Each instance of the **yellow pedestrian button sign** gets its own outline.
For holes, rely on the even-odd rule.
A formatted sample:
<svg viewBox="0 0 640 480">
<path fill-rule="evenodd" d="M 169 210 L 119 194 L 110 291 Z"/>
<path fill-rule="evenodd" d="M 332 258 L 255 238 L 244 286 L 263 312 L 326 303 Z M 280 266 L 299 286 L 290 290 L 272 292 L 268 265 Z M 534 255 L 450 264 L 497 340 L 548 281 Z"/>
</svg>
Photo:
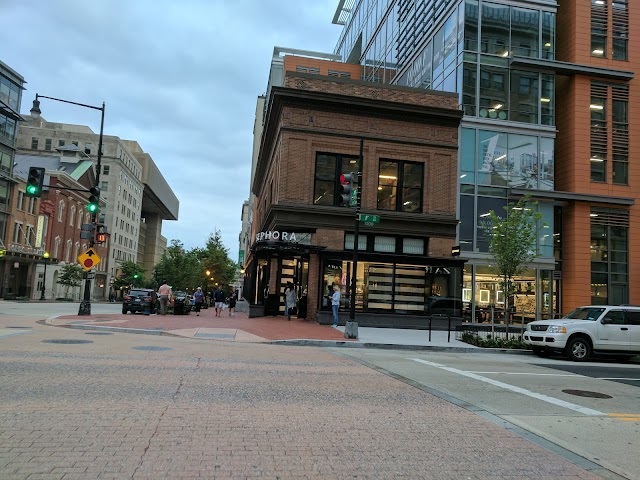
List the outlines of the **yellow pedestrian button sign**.
<svg viewBox="0 0 640 480">
<path fill-rule="evenodd" d="M 78 260 L 82 267 L 87 271 L 91 270 L 94 267 L 101 262 L 101 259 L 93 248 L 88 248 L 85 252 L 78 256 Z"/>
</svg>

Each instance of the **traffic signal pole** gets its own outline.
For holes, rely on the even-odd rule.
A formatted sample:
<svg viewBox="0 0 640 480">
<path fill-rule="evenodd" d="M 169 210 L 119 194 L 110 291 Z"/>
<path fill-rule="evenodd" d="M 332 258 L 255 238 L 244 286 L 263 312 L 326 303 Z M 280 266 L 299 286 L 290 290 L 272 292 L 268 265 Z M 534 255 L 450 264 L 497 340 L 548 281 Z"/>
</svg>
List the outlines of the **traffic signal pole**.
<svg viewBox="0 0 640 480">
<path fill-rule="evenodd" d="M 358 338 L 358 325 L 355 319 L 356 293 L 357 291 L 357 271 L 359 243 L 359 216 L 361 207 L 362 189 L 363 152 L 363 139 L 360 138 L 359 161 L 357 176 L 358 180 L 357 183 L 358 187 L 356 198 L 354 237 L 352 268 L 349 320 L 346 324 L 344 334 L 346 338 Z"/>
<path fill-rule="evenodd" d="M 39 98 L 44 98 L 60 102 L 67 103 L 83 107 L 101 111 L 101 118 L 96 170 L 95 187 L 89 190 L 93 195 L 95 191 L 97 205 L 99 206 L 99 183 L 101 171 L 101 164 L 103 144 L 104 117 L 105 115 L 105 103 L 103 102 L 101 107 L 71 101 L 42 95 L 36 94 L 31 111 L 33 118 L 38 119 L 41 113 Z M 89 272 L 86 273 L 84 296 L 79 308 L 78 315 L 91 315 L 91 310 L 90 296 L 91 290 L 91 281 L 89 277 Z M 92 225 L 93 223 L 95 226 L 99 208 L 90 209 Z M 92 237 L 89 242 L 90 248 L 94 246 L 94 238 Z M 66 188 L 66 190 L 75 190 L 88 191 L 85 189 L 78 189 Z"/>
</svg>

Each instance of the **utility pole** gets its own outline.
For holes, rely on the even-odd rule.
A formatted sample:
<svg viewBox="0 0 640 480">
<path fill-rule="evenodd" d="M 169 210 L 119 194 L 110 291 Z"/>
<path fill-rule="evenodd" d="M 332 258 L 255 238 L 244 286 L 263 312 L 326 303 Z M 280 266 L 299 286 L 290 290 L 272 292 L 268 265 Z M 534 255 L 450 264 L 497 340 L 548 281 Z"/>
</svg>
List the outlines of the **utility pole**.
<svg viewBox="0 0 640 480">
<path fill-rule="evenodd" d="M 361 207 L 362 191 L 363 150 L 363 141 L 362 137 L 360 140 L 358 174 L 356 201 L 354 237 L 352 269 L 351 284 L 350 305 L 349 320 L 346 322 L 344 336 L 347 338 L 358 338 L 358 324 L 355 319 L 355 310 L 357 286 L 357 269 L 358 259 L 360 212 Z"/>
</svg>

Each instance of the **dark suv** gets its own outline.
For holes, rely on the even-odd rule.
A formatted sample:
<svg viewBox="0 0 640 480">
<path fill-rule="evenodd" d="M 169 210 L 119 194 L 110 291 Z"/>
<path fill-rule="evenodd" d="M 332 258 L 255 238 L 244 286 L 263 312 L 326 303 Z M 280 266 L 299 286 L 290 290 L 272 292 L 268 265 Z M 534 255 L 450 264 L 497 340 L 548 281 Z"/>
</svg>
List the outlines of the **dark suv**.
<svg viewBox="0 0 640 480">
<path fill-rule="evenodd" d="M 128 311 L 135 312 L 144 312 L 148 310 L 150 314 L 156 313 L 157 293 L 151 289 L 136 288 L 131 290 L 124 296 L 122 308 L 122 313 L 127 315 Z"/>
</svg>

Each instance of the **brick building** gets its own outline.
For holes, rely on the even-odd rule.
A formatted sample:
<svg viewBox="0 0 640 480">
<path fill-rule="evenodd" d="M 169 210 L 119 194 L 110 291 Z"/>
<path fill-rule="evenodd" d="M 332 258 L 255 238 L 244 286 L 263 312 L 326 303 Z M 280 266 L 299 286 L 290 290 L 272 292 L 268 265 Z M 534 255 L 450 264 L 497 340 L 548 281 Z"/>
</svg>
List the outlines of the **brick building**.
<svg viewBox="0 0 640 480">
<path fill-rule="evenodd" d="M 323 75 L 324 70 L 341 71 L 337 62 L 314 60 L 312 68 L 319 70 L 304 74 L 300 67 L 309 64 L 308 58 L 285 57 L 285 67 L 277 82 L 271 82 L 267 94 L 263 130 L 252 183 L 253 203 L 251 226 L 251 248 L 245 263 L 244 297 L 249 300 L 253 315 L 283 313 L 283 292 L 288 281 L 296 286 L 300 316 L 323 323 L 330 323 L 330 308 L 324 298 L 334 282 L 340 286 L 342 295 L 341 312 L 342 322 L 348 315 L 356 210 L 339 206 L 340 174 L 358 172 L 362 140 L 362 185 L 356 185 L 361 193 L 362 212 L 381 216 L 380 223 L 373 225 L 360 224 L 355 311 L 368 314 L 357 318 L 361 325 L 422 325 L 432 297 L 461 298 L 463 261 L 450 256 L 456 237 L 456 197 L 458 129 L 462 115 L 456 95 L 396 86 L 387 86 L 350 79 L 348 75 Z"/>
<path fill-rule="evenodd" d="M 17 188 L 14 225 L 9 227 L 13 240 L 20 243 L 24 252 L 39 255 L 40 261 L 23 260 L 18 271 L 24 270 L 16 284 L 17 291 L 23 296 L 40 299 L 44 281 L 45 299 L 53 299 L 65 296 L 65 287 L 58 285 L 57 280 L 61 266 L 70 263 L 77 263 L 77 257 L 89 247 L 89 240 L 80 238 L 82 223 L 91 223 L 90 214 L 86 209 L 89 195 L 87 191 L 66 190 L 66 188 L 77 189 L 88 189 L 95 184 L 95 170 L 92 162 L 80 151 L 70 147 L 56 155 L 44 156 L 16 154 L 15 160 L 14 177 L 26 179 L 29 167 L 45 167 L 45 187 L 41 199 L 30 199 L 24 196 L 24 183 Z M 92 299 L 105 300 L 108 292 L 108 253 L 109 239 L 104 246 L 97 244 L 94 248 L 103 261 L 95 267 L 95 280 L 92 284 Z M 81 286 L 69 290 L 69 297 L 80 299 L 84 290 Z M 47 261 L 43 256 L 44 251 L 50 255 Z M 20 217 L 25 217 L 24 222 L 20 223 Z M 100 206 L 104 208 L 104 200 Z M 47 265 L 45 277 L 45 262 Z"/>
</svg>

